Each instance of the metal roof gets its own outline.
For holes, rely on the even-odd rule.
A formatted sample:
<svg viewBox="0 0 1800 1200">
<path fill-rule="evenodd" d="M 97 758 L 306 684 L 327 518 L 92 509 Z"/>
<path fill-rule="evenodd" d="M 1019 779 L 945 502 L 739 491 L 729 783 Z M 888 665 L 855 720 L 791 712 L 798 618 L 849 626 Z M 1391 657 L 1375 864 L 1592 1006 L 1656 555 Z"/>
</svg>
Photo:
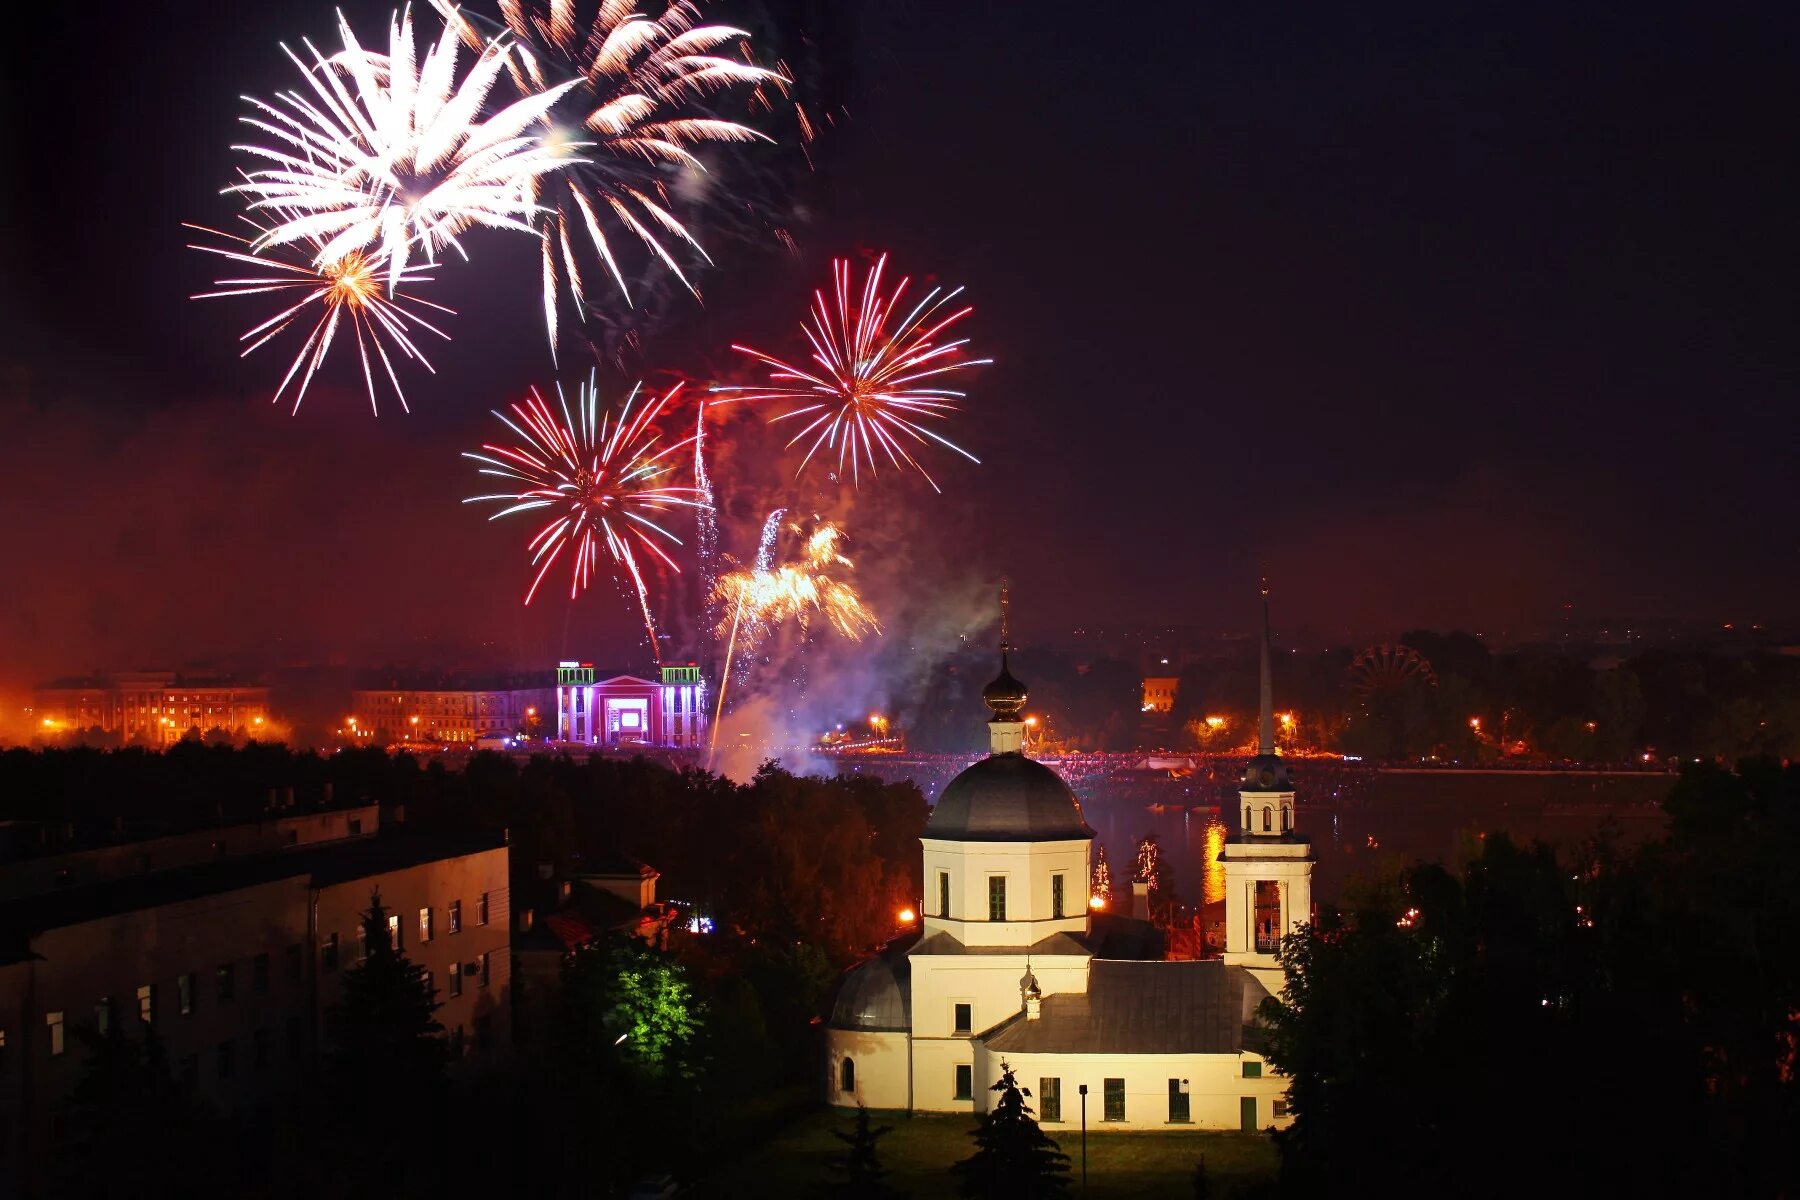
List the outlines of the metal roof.
<svg viewBox="0 0 1800 1200">
<path fill-rule="evenodd" d="M 1187 961 L 1094 961 L 1090 970 L 1087 992 L 1044 996 L 1037 1021 L 1017 1017 L 983 1040 L 990 1051 L 1005 1053 L 1159 1054 L 1201 1053 L 1234 1055 L 1248 1047 L 1247 1028 L 1260 1002 L 1270 993 L 1246 970 L 1215 960 Z"/>
</svg>

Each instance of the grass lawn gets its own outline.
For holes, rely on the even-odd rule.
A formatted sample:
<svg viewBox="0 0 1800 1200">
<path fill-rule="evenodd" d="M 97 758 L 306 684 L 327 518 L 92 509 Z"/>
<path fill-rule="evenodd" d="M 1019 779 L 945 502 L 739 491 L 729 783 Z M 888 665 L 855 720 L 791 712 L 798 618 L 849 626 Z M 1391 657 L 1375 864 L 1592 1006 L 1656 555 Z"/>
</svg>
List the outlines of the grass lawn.
<svg viewBox="0 0 1800 1200">
<path fill-rule="evenodd" d="M 1205 1157 L 1215 1196 L 1233 1196 L 1272 1187 L 1276 1172 L 1276 1153 L 1265 1134 L 1191 1132 L 1094 1133 L 1091 1129 L 1088 1138 L 1088 1196 L 1093 1198 L 1160 1197 L 1191 1198 L 1194 1162 Z M 844 1148 L 831 1132 L 851 1129 L 854 1118 L 831 1109 L 806 1114 L 742 1159 L 685 1194 L 696 1196 L 813 1196 L 834 1177 L 829 1164 Z M 951 1164 L 973 1152 L 973 1117 L 873 1112 L 874 1124 L 895 1127 L 878 1145 L 889 1183 L 917 1198 L 954 1195 Z M 1080 1131 L 1058 1126 L 1050 1131 L 1070 1158 L 1073 1193 L 1080 1196 Z"/>
</svg>

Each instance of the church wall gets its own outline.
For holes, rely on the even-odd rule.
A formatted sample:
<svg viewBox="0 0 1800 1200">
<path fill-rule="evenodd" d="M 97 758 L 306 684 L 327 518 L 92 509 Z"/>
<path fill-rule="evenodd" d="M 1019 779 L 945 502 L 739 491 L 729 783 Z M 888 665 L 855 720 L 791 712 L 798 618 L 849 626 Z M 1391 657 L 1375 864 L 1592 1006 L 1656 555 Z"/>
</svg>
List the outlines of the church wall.
<svg viewBox="0 0 1800 1200">
<path fill-rule="evenodd" d="M 828 1029 L 826 1033 L 826 1076 L 824 1094 L 829 1104 L 848 1107 L 863 1106 L 874 1109 L 906 1109 L 908 1105 L 908 1038 L 905 1033 Z M 846 1093 L 841 1087 L 843 1061 L 847 1057 L 854 1063 L 854 1090 Z"/>
<path fill-rule="evenodd" d="M 1089 885 L 1088 840 L 1031 843 L 959 842 L 924 839 L 924 908 L 927 930 L 943 929 L 968 945 L 1024 946 L 1057 932 L 1079 933 L 1085 928 Z M 1005 877 L 1007 922 L 989 921 L 989 880 L 996 876 Z M 1053 875 L 1064 877 L 1064 918 L 1053 920 Z M 947 917 L 940 911 L 939 872 L 950 873 L 951 911 Z"/>
<path fill-rule="evenodd" d="M 1016 954 L 944 955 L 916 955 L 911 958 L 912 1016 L 914 1034 L 921 1037 L 949 1037 L 955 1034 L 954 1007 L 958 1002 L 971 1004 L 971 1034 L 979 1034 L 1022 1011 L 1020 982 L 1027 969 L 1027 955 L 1022 951 Z M 1086 991 L 1088 956 L 1032 956 L 1029 964 L 1043 994 Z"/>
<path fill-rule="evenodd" d="M 1290 1124 L 1290 1117 L 1275 1118 L 1273 1101 L 1286 1095 L 1288 1081 L 1262 1064 L 1263 1078 L 1244 1078 L 1243 1063 L 1262 1061 L 1254 1054 L 1126 1055 L 1026 1054 L 1004 1055 L 1020 1086 L 1032 1091 L 1031 1105 L 1041 1118 L 1042 1078 L 1060 1078 L 1062 1121 L 1043 1123 L 1046 1130 L 1069 1150 L 1068 1136 L 1077 1135 L 1082 1123 L 1079 1084 L 1087 1084 L 1087 1126 L 1090 1132 L 1183 1129 L 1239 1130 L 1243 1098 L 1255 1098 L 1257 1129 Z M 1001 1074 L 1001 1055 L 978 1045 L 975 1065 L 977 1105 L 982 1112 L 991 1107 L 996 1095 L 987 1091 Z M 1169 1122 L 1169 1079 L 1187 1079 L 1190 1120 L 1186 1124 Z M 1125 1080 L 1125 1120 L 1105 1121 L 1105 1082 L 1109 1077 Z"/>
<path fill-rule="evenodd" d="M 913 1042 L 913 1092 L 915 1109 L 924 1111 L 973 1112 L 978 1101 L 974 1099 L 959 1100 L 955 1096 L 955 1067 L 960 1064 L 974 1066 L 975 1042 L 969 1038 L 925 1038 L 915 1035 Z M 978 1069 L 973 1076 L 976 1093 L 982 1086 Z"/>
</svg>

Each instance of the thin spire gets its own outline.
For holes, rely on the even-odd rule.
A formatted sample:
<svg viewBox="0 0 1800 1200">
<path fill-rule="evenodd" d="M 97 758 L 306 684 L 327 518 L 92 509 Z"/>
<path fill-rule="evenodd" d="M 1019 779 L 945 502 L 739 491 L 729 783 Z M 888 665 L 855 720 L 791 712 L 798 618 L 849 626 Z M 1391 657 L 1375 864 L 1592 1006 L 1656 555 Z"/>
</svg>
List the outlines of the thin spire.
<svg viewBox="0 0 1800 1200">
<path fill-rule="evenodd" d="M 1010 648 L 1009 637 L 1009 579 L 1003 575 L 1000 588 L 1000 648 L 1004 659 Z"/>
<path fill-rule="evenodd" d="M 1260 660 L 1260 681 L 1259 756 L 1270 756 L 1274 754 L 1275 744 L 1271 665 L 1271 642 L 1269 608 L 1269 588 L 1265 577 L 1262 582 L 1261 591 L 1263 602 L 1263 629 Z"/>
</svg>

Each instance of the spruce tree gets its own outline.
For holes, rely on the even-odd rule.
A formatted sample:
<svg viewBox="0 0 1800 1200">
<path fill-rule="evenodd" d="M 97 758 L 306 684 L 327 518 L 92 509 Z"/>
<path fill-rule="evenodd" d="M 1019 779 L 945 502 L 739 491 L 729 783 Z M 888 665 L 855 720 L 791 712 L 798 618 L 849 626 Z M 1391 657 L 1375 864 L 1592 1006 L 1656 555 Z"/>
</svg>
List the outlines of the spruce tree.
<svg viewBox="0 0 1800 1200">
<path fill-rule="evenodd" d="M 1013 1069 L 1003 1060 L 1000 1079 L 989 1089 L 1000 1094 L 992 1112 L 980 1115 L 972 1137 L 977 1146 L 975 1153 L 954 1165 L 961 1195 L 972 1198 L 1005 1197 L 1014 1200 L 1067 1196 L 1069 1181 L 1069 1160 L 1055 1141 L 1041 1130 L 1028 1103 L 1029 1091 L 1018 1086 Z"/>
<path fill-rule="evenodd" d="M 901 1194 L 884 1181 L 888 1173 L 879 1163 L 878 1144 L 880 1138 L 893 1131 L 892 1125 L 872 1126 L 867 1108 L 859 1104 L 855 1124 L 851 1132 L 833 1130 L 833 1136 L 847 1145 L 847 1151 L 833 1158 L 832 1165 L 839 1178 L 827 1191 L 827 1196 L 844 1200 L 886 1200 Z"/>
</svg>

